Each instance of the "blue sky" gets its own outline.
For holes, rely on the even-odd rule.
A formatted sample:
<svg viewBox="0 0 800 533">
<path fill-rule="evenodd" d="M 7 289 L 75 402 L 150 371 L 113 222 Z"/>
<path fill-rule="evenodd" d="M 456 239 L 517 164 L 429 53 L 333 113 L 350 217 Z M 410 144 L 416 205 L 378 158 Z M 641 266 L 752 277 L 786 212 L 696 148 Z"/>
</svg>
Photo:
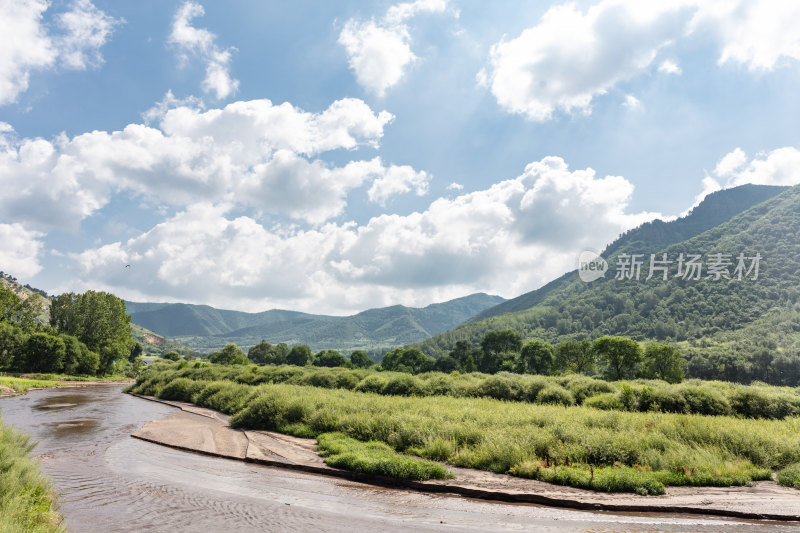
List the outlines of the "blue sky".
<svg viewBox="0 0 800 533">
<path fill-rule="evenodd" d="M 391 304 L 423 305 L 481 291 L 514 298 L 573 268 L 578 254 L 586 248 L 600 249 L 621 232 L 653 218 L 679 216 L 710 191 L 744 183 L 795 184 L 800 182 L 800 102 L 800 4 L 772 0 L 639 2 L 624 0 L 567 3 L 436 0 L 400 2 L 112 2 L 81 0 L 0 2 L 0 144 L 0 269 L 53 293 L 101 288 L 132 300 L 183 301 L 251 311 L 278 308 L 340 314 Z"/>
</svg>

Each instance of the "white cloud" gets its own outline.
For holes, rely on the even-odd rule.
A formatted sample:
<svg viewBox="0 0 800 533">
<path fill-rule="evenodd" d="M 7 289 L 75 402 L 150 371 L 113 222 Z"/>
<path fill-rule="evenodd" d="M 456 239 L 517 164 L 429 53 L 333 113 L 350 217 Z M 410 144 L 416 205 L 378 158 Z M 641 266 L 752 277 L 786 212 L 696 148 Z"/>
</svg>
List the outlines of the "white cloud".
<svg viewBox="0 0 800 533">
<path fill-rule="evenodd" d="M 456 182 L 451 182 L 446 188 L 447 190 L 460 191 L 464 189 L 463 185 Z"/>
<path fill-rule="evenodd" d="M 720 48 L 718 64 L 735 63 L 746 65 L 750 70 L 771 70 L 787 59 L 800 60 L 800 3 L 780 0 L 670 0 L 662 2 L 642 2 L 638 0 L 602 0 L 583 10 L 571 2 L 551 7 L 537 25 L 526 29 L 515 38 L 498 42 L 490 50 L 490 68 L 478 72 L 478 82 L 489 87 L 500 106 L 510 113 L 521 114 L 534 121 L 549 121 L 556 111 L 587 114 L 591 112 L 593 100 L 611 89 L 648 71 L 663 51 L 678 41 L 700 35 L 710 35 Z M 657 69 L 668 74 L 681 74 L 681 68 L 671 59 L 663 59 Z"/>
<path fill-rule="evenodd" d="M 102 63 L 100 49 L 107 41 L 115 25 L 120 22 L 98 9 L 88 0 L 76 0 L 68 11 L 55 16 L 63 34 L 52 34 L 43 21 L 43 17 L 49 6 L 47 2 L 39 0 L 0 1 L 0 34 L 4 36 L 0 41 L 0 105 L 15 102 L 19 94 L 27 90 L 31 73 L 59 66 L 64 68 L 82 70 Z"/>
<path fill-rule="evenodd" d="M 623 105 L 627 108 L 631 110 L 638 110 L 642 108 L 641 101 L 632 95 L 626 95 Z"/>
<path fill-rule="evenodd" d="M 745 152 L 738 148 L 721 159 L 714 172 L 717 177 L 726 182 L 726 187 L 731 187 L 747 183 L 770 185 L 781 185 L 788 186 L 800 184 L 800 150 L 793 147 L 783 147 L 764 153 L 757 154 L 754 158 L 748 161 Z"/>
<path fill-rule="evenodd" d="M 231 52 L 234 48 L 222 49 L 216 43 L 216 35 L 203 28 L 198 29 L 191 25 L 191 21 L 196 17 L 204 15 L 204 8 L 199 4 L 188 0 L 177 11 L 174 18 L 169 42 L 177 46 L 181 52 L 183 61 L 188 60 L 188 54 L 197 55 L 205 63 L 206 74 L 202 84 L 203 90 L 208 93 L 213 92 L 218 100 L 234 95 L 238 89 L 239 81 L 231 76 L 230 72 Z"/>
<path fill-rule="evenodd" d="M 383 170 L 382 175 L 373 181 L 368 193 L 370 201 L 375 202 L 383 206 L 390 197 L 400 194 L 408 193 L 413 191 L 417 196 L 424 196 L 428 191 L 428 186 L 431 176 L 423 171 L 415 171 L 411 166 L 397 166 L 393 165 Z"/>
<path fill-rule="evenodd" d="M 677 63 L 671 60 L 667 59 L 667 60 L 662 61 L 658 68 L 658 71 L 663 73 L 677 75 L 682 75 L 682 70 Z"/>
<path fill-rule="evenodd" d="M 636 76 L 652 64 L 660 50 L 682 34 L 692 13 L 677 2 L 635 2 L 624 0 L 605 0 L 582 12 L 573 3 L 554 7 L 546 12 L 538 25 L 525 30 L 516 38 L 495 44 L 491 50 L 491 72 L 486 75 L 486 81 L 499 104 L 509 112 L 523 114 L 535 121 L 549 120 L 555 111 L 590 113 L 592 98 L 606 92 L 618 83 Z"/>
<path fill-rule="evenodd" d="M 103 60 L 100 50 L 106 43 L 113 30 L 121 21 L 109 16 L 92 4 L 90 0 L 76 0 L 70 10 L 57 16 L 58 24 L 66 33 L 57 39 L 61 60 L 69 69 L 84 70 L 90 66 L 102 64 Z"/>
<path fill-rule="evenodd" d="M 53 140 L 17 138 L 9 126 L 0 128 L 0 210 L 0 216 L 22 221 L 38 228 L 59 227 L 76 228 L 80 221 L 105 206 L 114 193 L 136 193 L 161 205 L 184 206 L 197 201 L 227 201 L 265 213 L 284 215 L 317 224 L 343 212 L 348 192 L 368 182 L 394 173 L 393 167 L 384 168 L 380 160 L 356 161 L 336 168 L 314 157 L 332 150 L 377 146 L 392 115 L 384 111 L 375 114 L 362 100 L 342 99 L 320 113 L 308 113 L 289 104 L 274 105 L 268 100 L 238 101 L 219 109 L 204 110 L 183 105 L 166 110 L 175 101 L 155 110 L 151 116 L 162 115 L 158 127 L 132 124 L 117 132 L 94 131 L 69 138 L 63 135 Z M 423 185 L 413 181 L 412 186 L 419 190 Z M 387 195 L 403 192 L 393 189 Z"/>
<path fill-rule="evenodd" d="M 325 224 L 309 231 L 287 226 L 267 228 L 248 216 L 229 217 L 229 206 L 196 204 L 134 239 L 84 251 L 74 257 L 78 268 L 76 285 L 104 284 L 124 296 L 151 299 L 176 299 L 253 310 L 281 307 L 320 312 L 349 312 L 369 307 L 393 304 L 422 305 L 480 290 L 513 296 L 536 287 L 573 267 L 576 252 L 586 247 L 600 247 L 624 231 L 656 216 L 652 213 L 628 213 L 627 206 L 634 186 L 619 176 L 596 177 L 592 169 L 570 171 L 565 162 L 554 156 L 528 165 L 522 175 L 483 190 L 432 202 L 426 210 L 405 216 L 388 214 L 375 217 L 364 223 Z"/>
<path fill-rule="evenodd" d="M 447 7 L 448 0 L 418 0 L 391 6 L 382 20 L 361 21 L 356 19 L 351 19 L 346 22 L 339 36 L 338 42 L 345 48 L 350 68 L 354 71 L 358 83 L 367 90 L 381 97 L 385 95 L 386 90 L 395 85 L 401 80 L 408 66 L 417 59 L 411 48 L 411 39 L 408 27 L 405 23 L 408 19 L 420 13 L 442 13 Z"/>
<path fill-rule="evenodd" d="M 698 2 L 699 10 L 692 25 L 695 31 L 705 31 L 710 30 L 716 33 L 722 48 L 718 62 L 722 64 L 730 62 L 746 65 L 750 70 L 772 70 L 784 59 L 800 60 L 800 34 L 797 30 L 800 25 L 800 3 L 781 0 L 753 0 Z"/>
<path fill-rule="evenodd" d="M 42 267 L 39 261 L 44 244 L 39 240 L 44 234 L 27 230 L 19 223 L 13 224 L 0 224 L 0 241 L 2 245 L 0 249 L 0 270 L 19 276 L 31 277 L 41 271 Z"/>
</svg>

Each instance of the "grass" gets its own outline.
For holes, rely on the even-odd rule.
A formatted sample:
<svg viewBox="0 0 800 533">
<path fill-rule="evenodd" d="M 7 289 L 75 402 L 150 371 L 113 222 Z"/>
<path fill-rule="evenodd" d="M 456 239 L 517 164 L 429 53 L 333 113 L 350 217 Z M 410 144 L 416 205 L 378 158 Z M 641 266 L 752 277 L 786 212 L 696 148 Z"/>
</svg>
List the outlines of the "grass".
<svg viewBox="0 0 800 533">
<path fill-rule="evenodd" d="M 64 531 L 61 525 L 61 518 L 56 511 L 49 482 L 39 471 L 38 464 L 31 459 L 29 455 L 33 447 L 30 443 L 29 437 L 10 427 L 4 426 L 0 423 L 0 533 L 48 533 Z"/>
<path fill-rule="evenodd" d="M 800 489 L 800 463 L 795 463 L 788 466 L 777 473 L 777 480 L 779 484 L 789 487 Z"/>
<path fill-rule="evenodd" d="M 26 393 L 31 388 L 44 388 L 55 387 L 59 385 L 63 385 L 63 383 L 59 381 L 55 381 L 36 379 L 21 378 L 4 376 L 0 376 L 0 386 L 3 386 L 11 388 L 18 393 Z"/>
<path fill-rule="evenodd" d="M 326 433 L 318 436 L 318 446 L 325 463 L 331 466 L 371 474 L 406 480 L 448 479 L 455 477 L 444 467 L 438 463 L 398 453 L 385 443 L 376 441 L 362 442 L 340 433 Z"/>
<path fill-rule="evenodd" d="M 233 427 L 272 430 L 305 438 L 335 432 L 361 443 L 380 442 L 399 453 L 449 464 L 605 491 L 631 491 L 656 495 L 671 485 L 720 486 L 742 485 L 771 478 L 772 472 L 800 462 L 800 418 L 792 417 L 781 420 L 749 419 L 730 416 L 710 416 L 649 412 L 605 411 L 583 406 L 536 404 L 469 397 L 384 396 L 376 393 L 288 384 L 246 384 L 232 381 L 192 379 L 171 371 L 153 369 L 148 370 L 129 391 L 187 401 L 231 414 Z M 281 372 L 301 377 L 302 369 L 281 368 Z M 214 368 L 205 368 L 208 377 L 216 377 Z M 350 459 L 340 464 L 353 466 L 360 463 Z M 258 377 L 261 369 L 247 371 Z"/>
<path fill-rule="evenodd" d="M 165 382 L 180 376 L 195 381 L 229 381 L 250 385 L 283 383 L 332 389 L 352 390 L 390 396 L 448 396 L 458 398 L 486 398 L 549 405 L 584 405 L 601 410 L 716 415 L 730 415 L 749 418 L 782 419 L 800 415 L 800 388 L 778 387 L 759 383 L 744 385 L 718 381 L 689 380 L 678 385 L 652 380 L 636 380 L 628 382 L 610 382 L 581 375 L 544 376 L 501 373 L 494 375 L 475 373 L 468 374 L 431 372 L 414 376 L 405 373 L 358 369 L 281 366 L 223 366 L 197 362 L 193 364 L 160 362 L 147 374 Z"/>
</svg>

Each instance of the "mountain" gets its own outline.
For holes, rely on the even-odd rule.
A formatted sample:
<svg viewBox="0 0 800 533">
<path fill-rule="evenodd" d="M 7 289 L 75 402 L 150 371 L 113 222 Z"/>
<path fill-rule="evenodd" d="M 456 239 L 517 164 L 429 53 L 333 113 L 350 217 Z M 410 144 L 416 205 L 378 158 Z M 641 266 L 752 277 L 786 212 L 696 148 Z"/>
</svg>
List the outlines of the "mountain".
<svg viewBox="0 0 800 533">
<path fill-rule="evenodd" d="M 398 305 L 364 311 L 355 315 L 342 317 L 309 314 L 291 311 L 273 310 L 257 313 L 221 310 L 206 306 L 186 304 L 162 304 L 125 302 L 133 321 L 158 334 L 166 336 L 191 348 L 203 351 L 217 350 L 231 341 L 242 347 L 252 346 L 264 339 L 271 343 L 308 344 L 313 350 L 334 349 L 347 352 L 358 348 L 376 354 L 397 346 L 416 342 L 456 326 L 480 311 L 504 301 L 501 297 L 478 293 L 446 302 L 433 304 L 423 308 L 414 308 Z"/>
<path fill-rule="evenodd" d="M 789 187 L 747 184 L 733 188 L 714 192 L 710 194 L 686 216 L 672 221 L 653 220 L 623 234 L 606 248 L 601 255 L 605 257 L 623 250 L 632 251 L 646 249 L 650 250 L 659 249 L 689 239 L 725 222 L 742 212 L 785 191 Z M 566 274 L 537 289 L 489 308 L 471 318 L 469 322 L 474 322 L 505 313 L 532 308 L 539 303 L 548 295 L 574 278 L 575 271 Z"/>
<path fill-rule="evenodd" d="M 527 339 L 537 338 L 556 343 L 569 339 L 595 338 L 607 334 L 624 335 L 638 340 L 657 339 L 679 343 L 689 358 L 689 373 L 698 377 L 720 377 L 740 381 L 759 379 L 775 382 L 800 380 L 800 186 L 775 190 L 751 186 L 714 193 L 684 219 L 643 226 L 620 237 L 602 254 L 610 266 L 606 276 L 589 283 L 581 281 L 575 270 L 546 286 L 482 312 L 476 319 L 417 344 L 427 354 L 437 356 L 447 353 L 458 339 L 477 343 L 487 331 L 510 328 L 518 331 Z M 645 282 L 650 254 L 676 261 L 681 253 L 702 254 L 706 267 L 713 262 L 714 254 L 730 254 L 732 274 L 740 252 L 747 257 L 761 256 L 758 280 L 745 276 L 743 280 L 707 279 L 705 270 L 701 280 L 677 278 L 675 262 L 666 281 L 660 274 Z M 642 279 L 614 279 L 621 254 L 645 254 Z M 735 210 L 741 211 L 720 223 L 713 225 Z M 751 205 L 766 195 L 768 199 Z"/>
</svg>

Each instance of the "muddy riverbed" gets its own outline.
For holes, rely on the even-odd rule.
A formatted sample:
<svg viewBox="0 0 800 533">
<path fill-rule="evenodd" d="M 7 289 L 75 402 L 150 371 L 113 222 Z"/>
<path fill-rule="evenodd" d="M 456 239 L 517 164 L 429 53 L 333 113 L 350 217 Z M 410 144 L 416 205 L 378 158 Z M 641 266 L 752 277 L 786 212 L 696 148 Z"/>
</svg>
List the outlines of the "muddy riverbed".
<svg viewBox="0 0 800 533">
<path fill-rule="evenodd" d="M 34 453 L 41 459 L 42 469 L 53 479 L 70 532 L 180 532 L 345 531 L 646 531 L 717 531 L 734 532 L 771 531 L 800 531 L 798 525 L 745 521 L 698 516 L 638 515 L 580 512 L 529 505 L 508 505 L 447 496 L 383 489 L 337 479 L 201 456 L 166 448 L 129 437 L 147 422 L 172 414 L 174 408 L 122 394 L 119 384 L 81 389 L 55 389 L 30 391 L 27 395 L 0 400 L 3 420 L 32 435 L 39 443 Z"/>
</svg>

